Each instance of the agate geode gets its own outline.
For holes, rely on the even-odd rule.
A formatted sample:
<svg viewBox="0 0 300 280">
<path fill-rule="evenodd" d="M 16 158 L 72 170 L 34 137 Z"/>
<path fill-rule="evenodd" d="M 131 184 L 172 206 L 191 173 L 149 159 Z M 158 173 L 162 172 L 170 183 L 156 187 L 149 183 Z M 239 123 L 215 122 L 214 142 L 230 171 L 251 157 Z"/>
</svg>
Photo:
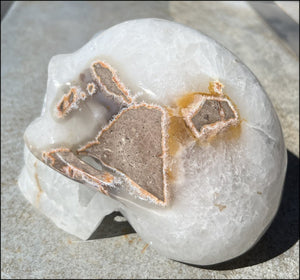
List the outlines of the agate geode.
<svg viewBox="0 0 300 280">
<path fill-rule="evenodd" d="M 52 220 L 62 229 L 83 239 L 89 238 L 106 215 L 114 211 L 120 211 L 141 237 L 158 251 L 170 258 L 185 262 L 202 265 L 212 264 L 228 260 L 245 252 L 257 242 L 274 217 L 279 205 L 286 168 L 287 156 L 279 121 L 269 99 L 252 73 L 232 54 L 213 40 L 194 30 L 176 23 L 157 19 L 143 19 L 125 22 L 96 35 L 85 45 L 73 54 L 59 55 L 52 58 L 49 65 L 47 90 L 41 116 L 29 125 L 25 133 L 25 165 L 19 180 L 20 187 L 26 198 Z"/>
</svg>

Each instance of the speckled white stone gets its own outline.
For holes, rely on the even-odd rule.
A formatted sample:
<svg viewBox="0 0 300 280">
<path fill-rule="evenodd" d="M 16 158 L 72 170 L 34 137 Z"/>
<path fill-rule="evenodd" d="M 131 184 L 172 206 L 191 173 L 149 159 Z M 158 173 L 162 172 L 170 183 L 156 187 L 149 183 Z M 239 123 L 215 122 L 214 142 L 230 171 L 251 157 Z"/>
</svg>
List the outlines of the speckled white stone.
<svg viewBox="0 0 300 280">
<path fill-rule="evenodd" d="M 33 204 L 38 202 L 38 207 L 61 228 L 83 239 L 88 238 L 106 215 L 115 210 L 121 211 L 139 235 L 155 249 L 169 258 L 194 264 L 205 265 L 218 263 L 236 257 L 251 248 L 270 224 L 278 208 L 286 169 L 286 151 L 279 121 L 270 101 L 253 74 L 231 53 L 213 40 L 195 30 L 176 23 L 155 19 L 145 19 L 126 22 L 113 27 L 96 36 L 74 54 L 59 55 L 52 58 L 49 65 L 47 90 L 42 115 L 29 126 L 25 133 L 25 140 L 29 148 L 36 154 L 50 147 L 59 147 L 62 143 L 77 144 L 88 139 L 93 139 L 99 129 L 109 121 L 109 115 L 104 106 L 86 103 L 86 108 L 65 122 L 56 122 L 52 115 L 53 102 L 57 99 L 58 89 L 64 84 L 77 78 L 79 74 L 95 58 L 105 59 L 117 69 L 121 79 L 131 90 L 138 102 L 143 101 L 164 105 L 170 105 L 179 97 L 186 93 L 199 91 L 207 92 L 208 82 L 218 79 L 225 85 L 225 92 L 235 103 L 242 119 L 240 136 L 232 141 L 220 141 L 201 146 L 195 144 L 183 148 L 176 158 L 180 166 L 176 181 L 171 184 L 173 199 L 168 207 L 157 209 L 144 207 L 124 201 L 120 203 L 77 183 L 65 178 L 38 161 L 35 167 L 36 158 L 25 150 L 25 159 L 26 163 L 19 181 L 20 187 L 26 198 Z M 38 183 L 43 191 L 38 194 Z M 227 206 L 221 210 L 220 205 Z"/>
</svg>

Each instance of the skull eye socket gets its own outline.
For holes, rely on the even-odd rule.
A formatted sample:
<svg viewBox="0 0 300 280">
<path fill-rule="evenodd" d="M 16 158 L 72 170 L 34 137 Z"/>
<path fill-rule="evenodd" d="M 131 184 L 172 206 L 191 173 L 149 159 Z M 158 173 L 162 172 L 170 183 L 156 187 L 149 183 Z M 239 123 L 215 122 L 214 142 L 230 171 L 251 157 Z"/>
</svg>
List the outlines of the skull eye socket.
<svg viewBox="0 0 300 280">
<path fill-rule="evenodd" d="M 221 121 L 221 117 L 220 112 L 221 109 L 220 102 L 215 100 L 206 100 L 205 102 L 199 111 L 192 117 L 192 121 L 197 130 L 200 131 L 204 125 L 207 125 L 215 123 Z"/>
<path fill-rule="evenodd" d="M 232 125 L 236 125 L 239 120 L 237 112 L 234 107 L 229 100 L 224 96 L 226 95 L 218 96 L 203 94 L 195 94 L 193 100 L 188 107 L 182 109 L 182 114 L 187 125 L 190 129 L 194 136 L 199 139 L 202 138 L 206 138 L 215 135 L 225 128 Z"/>
</svg>

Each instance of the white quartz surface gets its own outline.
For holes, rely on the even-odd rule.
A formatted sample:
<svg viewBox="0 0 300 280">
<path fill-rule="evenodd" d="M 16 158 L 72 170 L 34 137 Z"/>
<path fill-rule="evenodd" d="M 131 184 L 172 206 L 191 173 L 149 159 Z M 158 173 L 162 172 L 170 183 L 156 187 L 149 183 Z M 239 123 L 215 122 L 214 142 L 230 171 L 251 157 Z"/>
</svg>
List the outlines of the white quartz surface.
<svg viewBox="0 0 300 280">
<path fill-rule="evenodd" d="M 69 3 L 42 3 L 27 2 L 15 4 L 2 23 L 2 101 L 1 105 L 2 123 L 2 159 L 1 163 L 2 181 L 1 238 L 2 278 L 37 277 L 124 278 L 147 278 L 151 277 L 164 278 L 294 278 L 298 276 L 298 265 L 297 210 L 296 169 L 298 153 L 299 133 L 298 127 L 299 115 L 298 58 L 287 50 L 263 22 L 245 3 L 170 2 L 108 3 L 73 2 Z M 190 266 L 169 260 L 161 256 L 144 242 L 135 234 L 117 236 L 88 241 L 84 243 L 58 229 L 30 206 L 20 194 L 16 184 L 16 179 L 23 164 L 23 146 L 22 137 L 25 128 L 33 119 L 39 115 L 45 90 L 47 75 L 47 65 L 53 54 L 72 52 L 79 48 L 95 33 L 121 21 L 142 17 L 159 17 L 173 20 L 188 25 L 205 33 L 220 42 L 238 56 L 256 75 L 271 98 L 283 127 L 286 144 L 289 151 L 289 162 L 286 189 L 284 193 L 282 207 L 269 230 L 261 241 L 248 254 L 226 264 L 206 269 Z M 106 235 L 111 237 L 116 228 L 112 228 Z"/>
</svg>

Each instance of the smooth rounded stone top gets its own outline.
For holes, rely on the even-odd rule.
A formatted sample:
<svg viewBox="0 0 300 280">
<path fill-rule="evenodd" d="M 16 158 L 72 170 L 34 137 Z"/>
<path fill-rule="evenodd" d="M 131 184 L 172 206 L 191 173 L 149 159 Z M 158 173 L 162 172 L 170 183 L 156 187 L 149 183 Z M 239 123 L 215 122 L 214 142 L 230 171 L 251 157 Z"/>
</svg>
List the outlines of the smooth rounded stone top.
<svg viewBox="0 0 300 280">
<path fill-rule="evenodd" d="M 41 117 L 35 120 L 27 129 L 24 136 L 26 144 L 31 153 L 26 152 L 26 164 L 19 181 L 21 189 L 25 196 L 60 227 L 69 232 L 84 239 L 88 238 L 107 214 L 115 210 L 121 211 L 139 235 L 160 253 L 172 259 L 199 265 L 209 265 L 225 261 L 244 253 L 256 243 L 270 224 L 279 206 L 286 168 L 287 156 L 280 124 L 271 102 L 255 77 L 235 56 L 215 41 L 195 30 L 173 22 L 157 19 L 139 19 L 118 24 L 95 36 L 85 45 L 73 54 L 58 55 L 52 58 L 49 65 L 47 90 Z M 86 183 L 95 188 L 89 188 L 73 180 Z M 80 168 L 79 163 L 86 167 L 86 163 L 92 167 Z M 59 177 L 64 184 L 59 186 Z"/>
</svg>

